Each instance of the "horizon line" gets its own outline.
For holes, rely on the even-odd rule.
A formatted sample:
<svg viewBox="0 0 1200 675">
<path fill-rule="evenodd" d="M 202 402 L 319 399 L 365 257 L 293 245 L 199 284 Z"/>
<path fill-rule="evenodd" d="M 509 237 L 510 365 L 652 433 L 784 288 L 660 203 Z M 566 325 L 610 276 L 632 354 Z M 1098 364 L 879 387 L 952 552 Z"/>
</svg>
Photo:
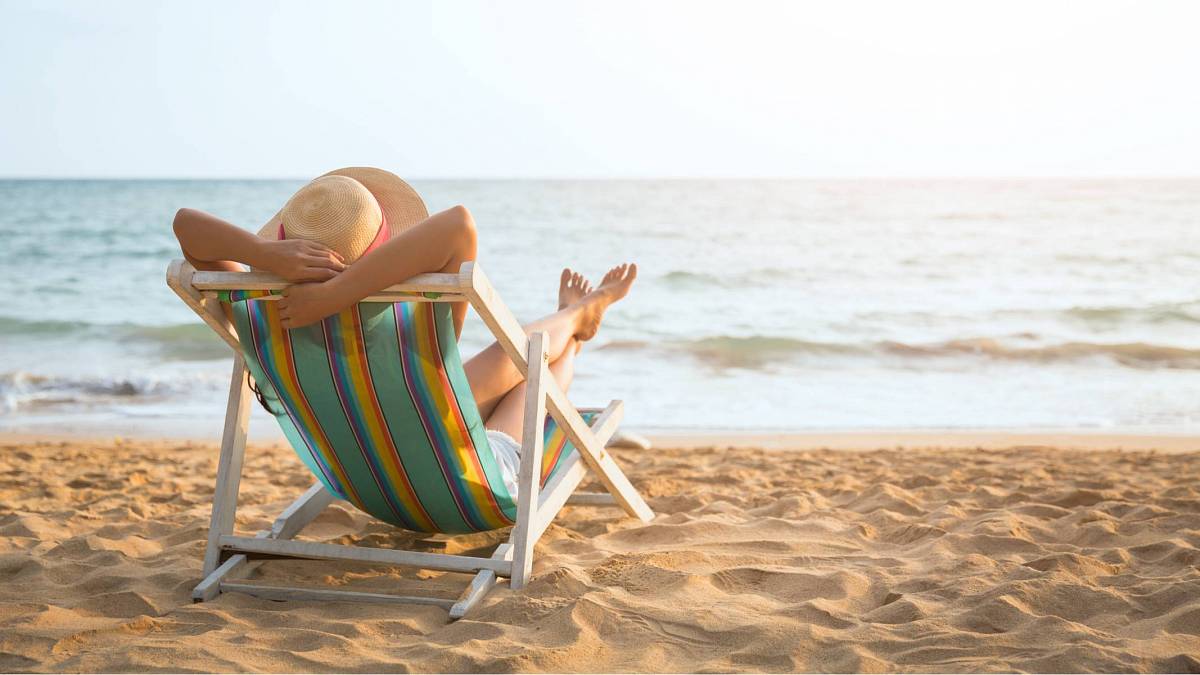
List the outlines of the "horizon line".
<svg viewBox="0 0 1200 675">
<path fill-rule="evenodd" d="M 572 182 L 707 181 L 1028 181 L 1034 180 L 1063 181 L 1098 180 L 1103 181 L 1153 181 L 1200 180 L 1200 174 L 1184 175 L 1153 174 L 1055 175 L 1050 174 L 1008 175 L 930 175 L 914 176 L 892 175 L 854 175 L 754 176 L 513 176 L 502 177 L 482 176 L 428 176 L 405 178 L 406 181 Z M 0 181 L 181 181 L 300 181 L 313 179 L 305 176 L 220 176 L 210 175 L 188 176 L 136 176 L 0 175 Z"/>
</svg>

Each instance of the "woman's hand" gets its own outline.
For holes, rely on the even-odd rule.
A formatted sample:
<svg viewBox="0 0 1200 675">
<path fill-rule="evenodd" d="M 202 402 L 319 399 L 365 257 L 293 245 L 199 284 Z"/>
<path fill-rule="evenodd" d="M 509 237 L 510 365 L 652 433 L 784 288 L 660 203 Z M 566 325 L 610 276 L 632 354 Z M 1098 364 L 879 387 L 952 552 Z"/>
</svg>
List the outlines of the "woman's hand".
<svg viewBox="0 0 1200 675">
<path fill-rule="evenodd" d="M 284 328 L 289 329 L 301 327 L 313 323 L 338 312 L 353 303 L 353 299 L 345 303 L 341 300 L 336 280 L 319 283 L 300 283 L 284 288 L 283 296 L 278 302 L 281 321 Z"/>
<path fill-rule="evenodd" d="M 299 239 L 287 239 L 283 240 L 262 240 L 260 262 L 257 266 L 292 282 L 309 282 L 330 280 L 346 268 L 343 257 L 336 252 L 316 242 Z"/>
</svg>

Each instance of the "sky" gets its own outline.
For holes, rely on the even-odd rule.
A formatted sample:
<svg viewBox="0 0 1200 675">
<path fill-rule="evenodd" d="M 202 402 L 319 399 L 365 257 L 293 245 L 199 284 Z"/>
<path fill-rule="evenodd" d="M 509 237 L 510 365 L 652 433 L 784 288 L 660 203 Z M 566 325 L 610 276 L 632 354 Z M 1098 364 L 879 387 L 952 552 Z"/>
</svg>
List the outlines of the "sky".
<svg viewBox="0 0 1200 675">
<path fill-rule="evenodd" d="M 375 164 L 411 178 L 885 177 L 1200 176 L 1199 2 L 926 1 L 727 2 L 324 2 L 0 0 L 0 177 L 305 177 L 342 165 Z"/>
</svg>

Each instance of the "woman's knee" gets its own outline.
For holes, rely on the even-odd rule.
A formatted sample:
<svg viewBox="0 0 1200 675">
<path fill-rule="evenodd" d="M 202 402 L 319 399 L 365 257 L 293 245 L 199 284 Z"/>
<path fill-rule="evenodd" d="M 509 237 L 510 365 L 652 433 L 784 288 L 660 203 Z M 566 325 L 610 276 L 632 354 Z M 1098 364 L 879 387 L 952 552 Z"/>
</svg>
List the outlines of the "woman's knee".
<svg viewBox="0 0 1200 675">
<path fill-rule="evenodd" d="M 456 205 L 447 210 L 453 225 L 453 231 L 459 243 L 460 256 L 464 259 L 473 259 L 477 251 L 477 231 L 475 222 L 469 210 L 464 205 Z"/>
</svg>

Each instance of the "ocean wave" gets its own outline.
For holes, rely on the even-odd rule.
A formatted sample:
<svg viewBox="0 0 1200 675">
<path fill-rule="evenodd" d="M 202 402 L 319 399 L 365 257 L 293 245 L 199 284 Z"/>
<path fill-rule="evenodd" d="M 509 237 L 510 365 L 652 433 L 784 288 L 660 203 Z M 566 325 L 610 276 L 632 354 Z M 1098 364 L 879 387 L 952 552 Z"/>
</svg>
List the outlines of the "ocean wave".
<svg viewBox="0 0 1200 675">
<path fill-rule="evenodd" d="M 802 355 L 832 356 L 841 355 L 851 355 L 862 352 L 861 348 L 853 345 L 802 340 L 788 337 L 755 335 L 751 336 L 722 336 L 708 337 L 686 342 L 681 345 L 693 356 L 723 368 L 762 368 L 782 359 Z"/>
<path fill-rule="evenodd" d="M 686 354 L 718 367 L 758 369 L 779 361 L 802 355 L 832 356 L 864 353 L 865 349 L 855 345 L 805 340 L 781 336 L 752 335 L 748 336 L 712 336 L 690 340 L 670 340 L 662 342 L 635 340 L 624 340 L 607 343 L 600 349 L 620 351 L 634 351 L 657 350 Z"/>
<path fill-rule="evenodd" d="M 713 285 L 718 286 L 723 286 L 722 277 L 715 275 L 706 273 L 683 270 L 675 270 L 662 275 L 661 279 L 667 284 L 674 287 L 705 286 Z"/>
<path fill-rule="evenodd" d="M 1200 369 L 1200 350 L 1138 342 L 1130 343 L 1105 343 L 1071 342 L 1045 346 L 1023 347 L 1008 346 L 993 338 L 970 338 L 923 345 L 912 345 L 896 342 L 878 343 L 883 351 L 905 357 L 982 356 L 991 358 L 1036 363 L 1080 360 L 1099 357 L 1108 358 L 1123 366 L 1137 368 L 1162 367 L 1184 369 Z"/>
<path fill-rule="evenodd" d="M 1139 306 L 1074 307 L 1063 311 L 1063 316 L 1095 326 L 1109 326 L 1125 324 L 1142 324 L 1159 325 L 1171 323 L 1179 323 L 1196 324 L 1200 323 L 1200 302 L 1167 303 Z"/>
<path fill-rule="evenodd" d="M 122 331 L 131 339 L 150 344 L 156 347 L 162 356 L 169 359 L 190 360 L 203 360 L 229 358 L 230 354 L 229 348 L 207 325 L 200 323 L 187 323 L 156 326 L 145 326 L 131 325 L 123 326 Z"/>
<path fill-rule="evenodd" d="M 1017 308 L 999 309 L 975 315 L 945 314 L 904 309 L 881 309 L 859 312 L 854 315 L 854 319 L 879 324 L 899 326 L 922 325 L 934 320 L 944 325 L 955 321 L 964 324 L 976 320 L 1006 324 L 1018 328 L 1032 322 L 1049 321 L 1098 332 L 1121 328 L 1158 327 L 1169 325 L 1193 326 L 1200 323 L 1200 299 L 1185 302 L 1129 305 L 1077 306 L 1062 308 Z"/>
<path fill-rule="evenodd" d="M 63 335 L 70 335 L 77 334 L 86 330 L 88 325 L 84 323 L 52 320 L 30 320 L 10 317 L 0 316 L 0 335 L 11 336 L 27 335 L 32 336 Z"/>
<path fill-rule="evenodd" d="M 199 387 L 219 387 L 220 378 L 204 376 L 186 376 L 176 373 L 164 379 L 150 375 L 73 377 L 41 375 L 24 371 L 0 372 L 0 414 L 9 414 L 21 410 L 39 409 L 60 406 L 73 406 L 166 397 L 192 393 Z"/>
<path fill-rule="evenodd" d="M 127 345 L 150 347 L 161 357 L 170 360 L 202 360 L 222 358 L 229 355 L 228 348 L 212 332 L 207 326 L 200 322 L 161 325 L 144 325 L 129 323 L 104 324 L 81 321 L 39 320 L 0 316 L 0 335 L 12 338 L 24 337 L 39 340 L 58 338 L 70 338 L 74 340 L 95 340 Z"/>
<path fill-rule="evenodd" d="M 944 221 L 950 221 L 970 223 L 985 222 L 1003 222 L 1011 219 L 1012 214 L 998 211 L 948 211 L 931 216 L 933 220 Z"/>
<path fill-rule="evenodd" d="M 979 337 L 916 344 L 894 341 L 844 343 L 811 341 L 782 336 L 751 335 L 747 336 L 712 336 L 694 339 L 658 342 L 631 340 L 608 343 L 602 349 L 622 351 L 655 351 L 665 354 L 682 354 L 717 368 L 769 369 L 783 362 L 813 359 L 929 360 L 939 358 L 971 358 L 1040 364 L 1077 362 L 1093 359 L 1103 359 L 1123 367 L 1143 369 L 1159 368 L 1200 370 L 1200 350 L 1140 342 L 1124 343 L 1069 342 L 1038 346 L 1017 346 L 995 338 Z"/>
<path fill-rule="evenodd" d="M 667 286 L 678 289 L 707 288 L 739 289 L 776 286 L 782 281 L 795 279 L 804 273 L 802 269 L 764 268 L 737 273 L 719 274 L 689 270 L 672 270 L 659 277 Z"/>
</svg>

